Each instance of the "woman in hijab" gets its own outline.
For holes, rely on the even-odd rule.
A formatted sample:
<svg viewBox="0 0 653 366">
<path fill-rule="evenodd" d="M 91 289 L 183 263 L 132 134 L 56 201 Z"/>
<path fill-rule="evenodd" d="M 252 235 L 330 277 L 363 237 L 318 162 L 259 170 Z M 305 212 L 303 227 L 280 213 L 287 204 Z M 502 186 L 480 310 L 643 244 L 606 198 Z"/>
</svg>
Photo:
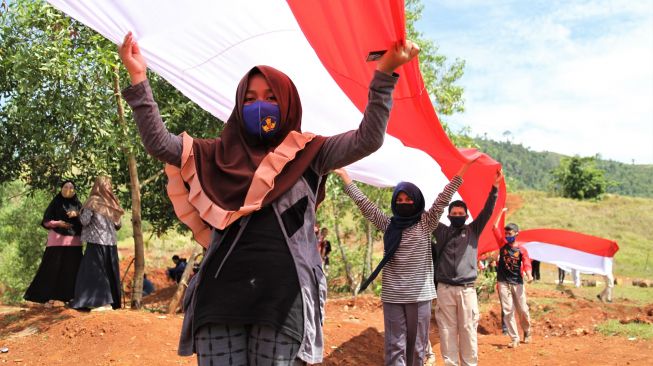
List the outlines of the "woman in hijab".
<svg viewBox="0 0 653 366">
<path fill-rule="evenodd" d="M 104 176 L 99 176 L 96 180 L 89 196 L 82 209 L 80 219 L 83 226 L 81 238 L 87 245 L 77 277 L 75 288 L 75 297 L 69 306 L 76 309 L 87 309 L 100 308 L 110 305 L 114 309 L 121 308 L 121 300 L 118 253 L 117 248 L 116 230 L 121 228 L 121 216 L 125 213 L 112 190 L 111 178 Z"/>
<path fill-rule="evenodd" d="M 25 300 L 41 303 L 48 303 L 50 307 L 54 300 L 69 302 L 74 296 L 74 290 L 75 280 L 82 256 L 82 249 L 80 237 L 82 226 L 79 219 L 79 213 L 82 206 L 77 196 L 74 183 L 67 179 L 61 186 L 61 190 L 52 200 L 45 211 L 41 225 L 48 230 L 48 235 L 45 252 L 38 270 L 32 282 L 24 295 Z"/>
<path fill-rule="evenodd" d="M 464 165 L 439 195 L 429 210 L 425 212 L 425 202 L 421 190 L 410 182 L 401 182 L 395 187 L 391 202 L 392 216 L 387 216 L 380 208 L 370 201 L 351 179 L 343 168 L 335 171 L 342 179 L 346 186 L 345 191 L 357 205 L 365 217 L 384 233 L 384 257 L 368 279 L 362 283 L 359 292 L 363 292 L 383 269 L 381 299 L 383 303 L 385 335 L 385 365 L 397 365 L 420 366 L 424 365 L 425 351 L 429 341 L 428 336 L 431 312 L 431 302 L 436 296 L 433 275 L 433 262 L 431 250 L 431 234 L 435 229 L 445 208 L 462 183 L 462 177 L 473 160 Z"/>
<path fill-rule="evenodd" d="M 368 105 L 359 129 L 328 137 L 301 131 L 302 108 L 297 90 L 288 76 L 269 66 L 256 66 L 244 75 L 237 88 L 235 106 L 220 137 L 213 139 L 194 139 L 184 133 L 179 136 L 169 133 L 164 126 L 146 76 L 146 62 L 130 32 L 119 49 L 120 56 L 130 75 L 132 85 L 122 93 L 132 108 L 143 144 L 150 154 L 167 163 L 168 193 L 181 221 L 190 227 L 196 240 L 208 249 L 199 272 L 189 284 L 184 303 L 186 311 L 179 348 L 179 355 L 197 354 L 199 365 L 220 364 L 261 364 L 290 365 L 321 362 L 323 351 L 322 323 L 326 296 L 326 283 L 314 233 L 315 210 L 324 194 L 325 175 L 332 170 L 352 163 L 374 152 L 382 145 L 397 77 L 392 71 L 416 56 L 419 49 L 409 41 L 395 44 L 380 60 L 369 88 Z"/>
</svg>

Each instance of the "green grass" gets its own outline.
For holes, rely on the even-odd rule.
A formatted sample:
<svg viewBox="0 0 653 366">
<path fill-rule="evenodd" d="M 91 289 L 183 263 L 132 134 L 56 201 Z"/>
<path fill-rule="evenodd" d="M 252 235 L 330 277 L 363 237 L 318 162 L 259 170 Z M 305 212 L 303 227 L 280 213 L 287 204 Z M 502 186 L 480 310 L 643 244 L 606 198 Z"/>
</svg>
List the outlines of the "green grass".
<svg viewBox="0 0 653 366">
<path fill-rule="evenodd" d="M 631 302 L 633 306 L 640 306 L 653 303 L 653 288 L 644 288 L 632 286 L 631 281 L 620 282 L 613 288 L 613 301 L 622 303 L 626 300 Z M 597 295 L 602 291 L 604 287 L 603 276 L 582 274 L 582 279 L 592 279 L 598 282 L 596 287 L 585 287 L 575 288 L 571 282 L 571 276 L 567 275 L 565 279 L 565 288 L 570 290 L 578 297 L 590 300 L 595 300 Z M 528 286 L 535 288 L 547 290 L 558 290 L 557 283 L 557 266 L 542 263 L 541 268 L 541 281 L 531 283 Z M 538 298 L 537 302 L 543 304 L 549 304 L 553 305 L 562 300 L 557 298 Z"/>
<path fill-rule="evenodd" d="M 647 340 L 653 338 L 653 324 L 635 323 L 622 324 L 617 320 L 611 319 L 600 324 L 595 328 L 602 334 L 608 336 L 622 336 L 630 338 L 634 337 L 638 339 L 643 339 Z"/>
<path fill-rule="evenodd" d="M 548 228 L 555 228 L 576 231 L 609 239 L 614 240 L 618 243 L 620 249 L 615 256 L 614 269 L 616 277 L 647 278 L 653 280 L 653 199 L 610 195 L 599 201 L 580 201 L 557 197 L 551 197 L 547 193 L 534 191 L 523 191 L 515 193 L 523 198 L 523 206 L 512 215 L 508 217 L 508 221 L 517 223 L 521 229 Z"/>
<path fill-rule="evenodd" d="M 626 284 L 615 286 L 613 290 L 613 301 L 621 303 L 624 299 L 633 302 L 633 305 L 645 305 L 653 303 L 653 288 L 643 288 L 632 286 L 630 282 Z M 602 284 L 596 287 L 586 287 L 576 288 L 570 287 L 576 296 L 588 299 L 596 299 L 596 294 L 597 294 L 604 289 Z"/>
</svg>

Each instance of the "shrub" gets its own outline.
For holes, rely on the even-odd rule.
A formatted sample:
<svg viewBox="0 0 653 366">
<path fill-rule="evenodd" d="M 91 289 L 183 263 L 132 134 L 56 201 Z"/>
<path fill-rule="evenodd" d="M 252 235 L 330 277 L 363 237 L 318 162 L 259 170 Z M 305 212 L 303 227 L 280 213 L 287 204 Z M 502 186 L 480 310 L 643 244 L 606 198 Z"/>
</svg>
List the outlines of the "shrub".
<svg viewBox="0 0 653 366">
<path fill-rule="evenodd" d="M 4 289 L 2 296 L 3 301 L 10 303 L 19 302 L 38 268 L 44 249 L 47 233 L 40 225 L 44 211 L 51 199 L 50 195 L 41 191 L 37 191 L 26 194 L 21 194 L 24 188 L 20 182 L 13 182 L 0 186 L 0 201 L 3 205 L 0 209 L 0 284 Z"/>
</svg>

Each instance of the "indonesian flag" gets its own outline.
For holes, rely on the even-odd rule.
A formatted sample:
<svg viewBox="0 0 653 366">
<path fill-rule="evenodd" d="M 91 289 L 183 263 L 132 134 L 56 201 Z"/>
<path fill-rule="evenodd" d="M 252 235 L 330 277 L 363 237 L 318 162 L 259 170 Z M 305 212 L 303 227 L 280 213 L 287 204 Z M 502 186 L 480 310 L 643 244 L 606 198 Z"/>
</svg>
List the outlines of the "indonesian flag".
<svg viewBox="0 0 653 366">
<path fill-rule="evenodd" d="M 54 6 L 97 31 L 118 45 L 128 31 L 132 31 L 150 67 L 193 101 L 222 120 L 226 120 L 233 108 L 235 91 L 239 80 L 252 67 L 259 64 L 270 65 L 286 73 L 297 86 L 303 105 L 303 130 L 327 136 L 358 128 L 367 102 L 368 86 L 377 64 L 365 61 L 370 52 L 388 49 L 394 42 L 405 39 L 404 1 L 292 0 L 231 1 L 197 0 L 188 3 L 170 0 L 49 0 Z M 439 122 L 415 60 L 397 70 L 400 80 L 393 94 L 394 102 L 384 144 L 378 152 L 346 168 L 354 179 L 377 186 L 394 186 L 400 181 L 410 181 L 419 186 L 428 202 L 433 200 L 463 163 L 478 153 L 474 150 L 456 148 L 447 137 Z M 468 205 L 472 216 L 479 215 L 500 164 L 483 154 L 464 177 L 465 182 L 459 192 Z M 497 248 L 488 223 L 479 245 L 479 254 Z M 505 188 L 502 184 L 494 215 L 505 205 Z"/>
<path fill-rule="evenodd" d="M 613 257 L 619 248 L 616 242 L 607 239 L 571 231 L 551 229 L 522 230 L 517 237 L 518 242 L 527 249 L 530 257 L 540 261 L 554 264 L 564 268 L 574 269 L 584 273 L 590 273 L 604 275 L 612 275 Z"/>
</svg>

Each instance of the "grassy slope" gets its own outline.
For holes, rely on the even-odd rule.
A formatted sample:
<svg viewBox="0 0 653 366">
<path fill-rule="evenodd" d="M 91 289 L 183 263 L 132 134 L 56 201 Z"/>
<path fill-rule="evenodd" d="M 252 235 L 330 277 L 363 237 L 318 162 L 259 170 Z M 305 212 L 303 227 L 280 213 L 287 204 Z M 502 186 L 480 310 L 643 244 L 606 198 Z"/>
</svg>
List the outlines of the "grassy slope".
<svg viewBox="0 0 653 366">
<path fill-rule="evenodd" d="M 617 276 L 638 277 L 653 279 L 653 199 L 609 195 L 600 201 L 579 201 L 556 197 L 549 197 L 546 193 L 534 191 L 524 191 L 516 193 L 522 198 L 523 206 L 508 217 L 508 221 L 518 223 L 522 229 L 543 228 L 556 228 L 577 231 L 614 240 L 619 244 L 620 248 L 615 257 L 615 272 Z"/>
</svg>

